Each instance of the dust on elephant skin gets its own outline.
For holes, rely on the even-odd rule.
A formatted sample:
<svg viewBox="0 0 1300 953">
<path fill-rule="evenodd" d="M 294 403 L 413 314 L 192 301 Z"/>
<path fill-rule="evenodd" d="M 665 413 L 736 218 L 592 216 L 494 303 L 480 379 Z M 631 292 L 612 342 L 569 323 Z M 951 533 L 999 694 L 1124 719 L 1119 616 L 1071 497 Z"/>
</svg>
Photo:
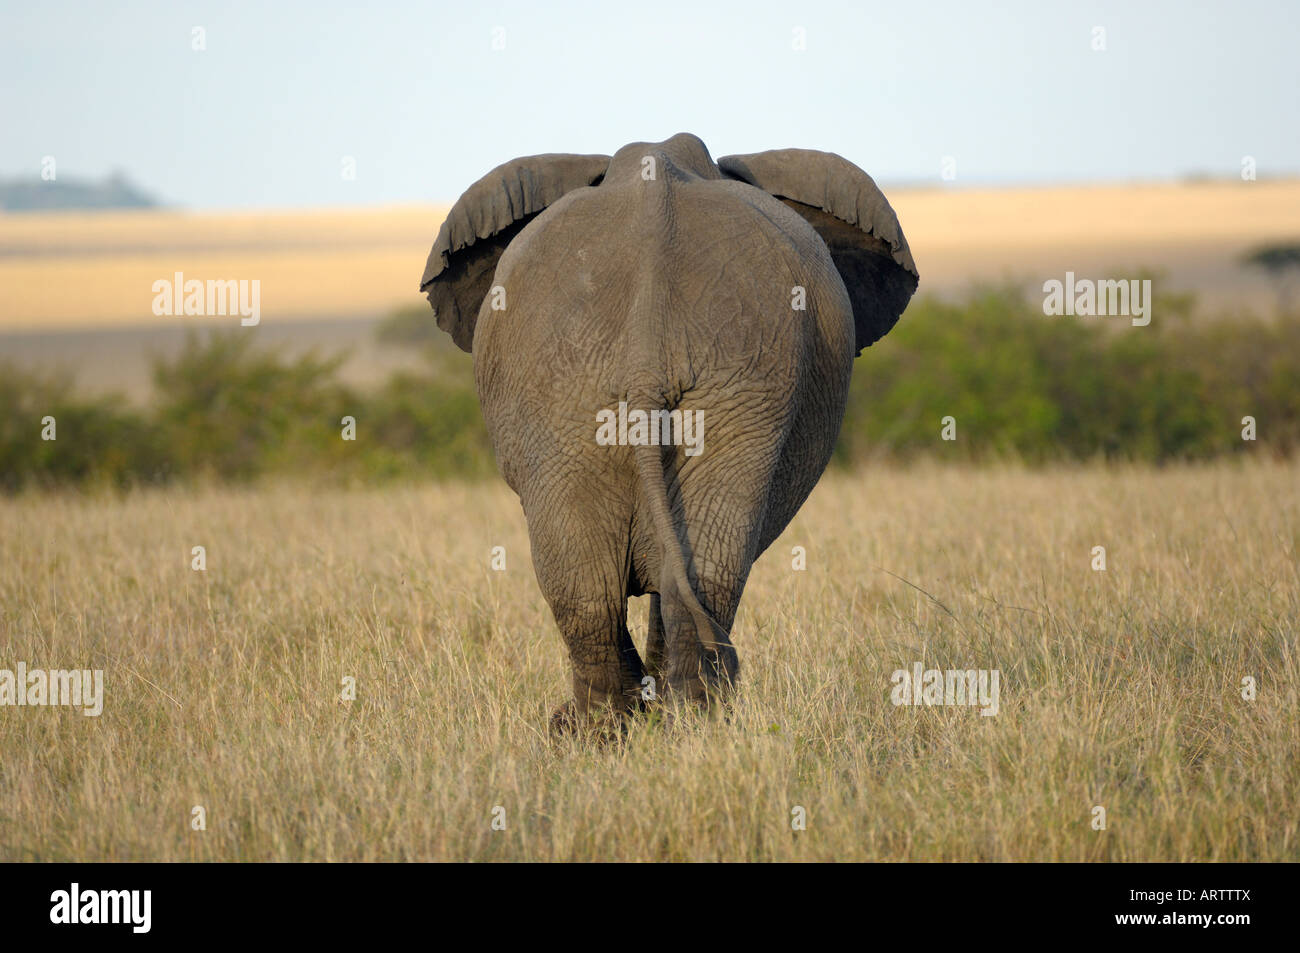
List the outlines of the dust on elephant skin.
<svg viewBox="0 0 1300 953">
<path fill-rule="evenodd" d="M 528 525 L 536 577 L 564 639 L 572 668 L 573 698 L 555 714 L 554 727 L 575 725 L 639 708 L 652 683 L 663 695 L 708 707 L 735 686 L 740 665 L 729 635 L 751 566 L 790 521 L 826 468 L 842 421 L 854 357 L 893 327 L 918 285 L 918 272 L 894 212 L 869 175 L 835 154 L 793 148 L 713 159 L 701 139 L 681 133 L 661 143 L 630 143 L 611 156 L 555 154 L 519 158 L 490 171 L 459 198 L 437 235 L 421 281 L 440 327 L 473 357 L 478 394 L 501 473 L 520 499 Z M 638 652 L 627 628 L 627 599 L 652 593 L 645 658 Z"/>
</svg>

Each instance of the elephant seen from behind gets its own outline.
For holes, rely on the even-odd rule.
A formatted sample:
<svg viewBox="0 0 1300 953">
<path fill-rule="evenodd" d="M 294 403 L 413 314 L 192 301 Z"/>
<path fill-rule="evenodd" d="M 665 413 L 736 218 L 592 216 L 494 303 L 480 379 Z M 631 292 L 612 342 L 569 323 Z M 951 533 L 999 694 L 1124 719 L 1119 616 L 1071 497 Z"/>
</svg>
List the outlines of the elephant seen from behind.
<svg viewBox="0 0 1300 953">
<path fill-rule="evenodd" d="M 831 152 L 786 149 L 713 159 L 700 138 L 681 133 L 661 143 L 630 143 L 611 156 L 548 154 L 507 161 L 473 184 L 455 204 L 438 234 L 421 281 L 442 330 L 473 357 L 477 392 L 501 473 L 519 498 L 527 523 L 536 577 L 565 642 L 572 671 L 572 697 L 552 718 L 556 729 L 641 707 L 651 676 L 659 694 L 708 707 L 734 686 L 740 669 L 730 633 L 751 566 L 791 521 L 829 462 L 843 417 L 854 357 L 893 328 L 918 285 L 918 272 L 897 218 L 871 177 Z M 649 632 L 643 657 L 627 629 L 627 599 L 651 593 Z"/>
</svg>

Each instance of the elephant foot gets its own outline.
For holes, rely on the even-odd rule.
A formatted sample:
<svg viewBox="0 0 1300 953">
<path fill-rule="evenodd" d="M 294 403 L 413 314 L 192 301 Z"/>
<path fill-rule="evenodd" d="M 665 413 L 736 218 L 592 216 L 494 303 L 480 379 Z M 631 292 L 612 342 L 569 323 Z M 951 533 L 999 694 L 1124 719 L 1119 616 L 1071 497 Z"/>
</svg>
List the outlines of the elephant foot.
<svg viewBox="0 0 1300 953">
<path fill-rule="evenodd" d="M 717 717 L 729 722 L 733 707 L 733 694 L 720 692 L 716 686 L 707 689 L 696 682 L 691 683 L 679 690 L 671 690 L 663 696 L 665 704 L 662 710 L 665 723 L 701 723 Z"/>
<path fill-rule="evenodd" d="M 580 727 L 575 702 L 571 700 L 559 706 L 552 713 L 549 720 L 549 732 L 552 737 L 558 737 L 575 732 Z"/>
<path fill-rule="evenodd" d="M 620 740 L 626 736 L 630 711 L 626 709 L 616 709 L 608 705 L 580 712 L 575 700 L 569 700 L 555 709 L 549 719 L 549 734 L 554 740 L 569 735 L 575 735 L 586 741 L 602 744 Z"/>
<path fill-rule="evenodd" d="M 735 693 L 739 672 L 739 666 L 735 651 L 728 645 L 721 650 L 703 650 L 688 666 L 682 665 L 667 679 L 666 694 L 669 698 L 684 701 L 701 710 L 710 713 L 721 710 L 724 714 L 729 712 Z"/>
</svg>

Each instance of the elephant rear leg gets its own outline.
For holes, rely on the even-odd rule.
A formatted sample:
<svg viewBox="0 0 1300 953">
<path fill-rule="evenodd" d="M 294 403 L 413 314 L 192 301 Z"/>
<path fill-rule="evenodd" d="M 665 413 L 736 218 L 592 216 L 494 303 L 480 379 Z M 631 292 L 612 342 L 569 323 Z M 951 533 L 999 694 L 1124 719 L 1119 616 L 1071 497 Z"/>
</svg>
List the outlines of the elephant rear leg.
<svg viewBox="0 0 1300 953">
<path fill-rule="evenodd" d="M 644 672 L 641 660 L 626 625 L 625 617 L 613 618 L 610 606 L 596 603 L 577 604 L 558 602 L 551 605 L 568 652 L 572 676 L 573 698 L 571 712 L 577 720 L 590 720 L 604 714 L 620 715 L 640 706 Z"/>
<path fill-rule="evenodd" d="M 627 627 L 627 594 L 618 541 L 607 539 L 575 519 L 556 519 L 553 513 L 536 519 L 530 513 L 529 524 L 534 563 L 540 588 L 552 611 L 568 653 L 572 673 L 573 701 L 557 712 L 554 728 L 564 728 L 566 720 L 589 721 L 601 713 L 620 714 L 639 706 L 644 673 L 642 662 Z"/>
<path fill-rule="evenodd" d="M 667 694 L 688 699 L 706 708 L 714 702 L 729 697 L 739 677 L 738 655 L 730 640 L 730 629 L 735 609 L 726 607 L 738 601 L 739 590 L 709 579 L 692 580 L 692 589 L 705 614 L 702 619 L 689 598 L 681 594 L 675 581 L 666 573 L 661 583 L 660 603 L 665 652 L 663 684 Z M 712 599 L 704 593 L 716 593 Z"/>
<path fill-rule="evenodd" d="M 734 517 L 686 519 L 689 542 L 687 572 L 690 593 L 682 593 L 670 570 L 663 573 L 660 588 L 660 623 L 664 635 L 666 688 L 708 708 L 714 699 L 726 700 L 739 679 L 739 659 L 729 637 L 753 557 L 751 522 L 742 515 L 728 514 Z M 710 526 L 715 532 L 696 534 L 691 527 Z"/>
<path fill-rule="evenodd" d="M 739 679 L 739 660 L 729 637 L 744 587 L 756 555 L 768 480 L 766 467 L 728 467 L 729 460 L 719 460 L 712 471 L 700 468 L 675 485 L 672 502 L 673 520 L 686 569 L 690 592 L 682 592 L 674 570 L 667 560 L 660 570 L 659 600 L 666 659 L 666 690 L 707 707 L 714 699 L 727 700 Z"/>
</svg>

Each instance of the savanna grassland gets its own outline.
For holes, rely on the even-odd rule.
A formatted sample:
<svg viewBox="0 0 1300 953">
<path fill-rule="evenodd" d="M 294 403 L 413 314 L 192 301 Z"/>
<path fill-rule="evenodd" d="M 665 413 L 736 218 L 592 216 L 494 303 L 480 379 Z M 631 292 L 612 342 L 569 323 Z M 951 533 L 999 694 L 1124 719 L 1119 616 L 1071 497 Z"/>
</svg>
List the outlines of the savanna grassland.
<svg viewBox="0 0 1300 953">
<path fill-rule="evenodd" d="M 494 470 L 467 358 L 438 333 L 414 285 L 445 207 L 216 214 L 158 211 L 0 215 L 0 668 L 103 668 L 104 711 L 0 706 L 0 860 L 1300 860 L 1300 765 L 1300 317 L 1284 307 L 1291 284 L 1242 260 L 1251 247 L 1295 241 L 1300 181 L 1016 189 L 887 189 L 919 260 L 923 288 L 897 329 L 858 361 L 835 464 L 787 532 L 754 568 L 736 624 L 742 683 L 729 721 L 636 719 L 621 743 L 547 737 L 547 717 L 570 693 L 563 645 L 534 580 L 522 511 Z M 1152 326 L 1043 315 L 1041 284 L 1069 270 L 1086 277 L 1156 275 Z M 263 319 L 254 327 L 152 313 L 154 280 L 187 277 L 259 280 Z M 999 711 L 891 705 L 892 672 L 923 667 L 1000 671 Z M 647 599 L 631 605 L 633 636 L 645 640 Z M 961 421 L 958 441 L 938 439 L 946 415 Z M 358 441 L 339 439 L 344 416 L 358 421 Z M 193 546 L 206 547 L 206 570 L 191 569 Z M 505 571 L 489 566 L 495 546 L 505 547 Z"/>
<path fill-rule="evenodd" d="M 104 668 L 106 702 L 99 718 L 66 708 L 0 708 L 0 860 L 1300 860 L 1300 464 L 1243 460 L 1162 467 L 869 466 L 832 472 L 752 574 L 735 628 L 743 681 L 730 721 L 635 722 L 624 742 L 601 745 L 546 737 L 546 717 L 569 693 L 562 644 L 534 581 L 519 504 L 499 481 L 340 489 L 292 479 L 248 486 L 175 486 L 118 493 L 24 492 L 0 500 L 0 657 L 6 665 Z M 983 718 L 975 708 L 894 707 L 890 673 L 918 661 L 935 668 L 999 668 L 1000 713 Z M 644 640 L 646 599 L 632 602 L 634 638 Z M 190 569 L 194 545 L 206 546 L 207 570 Z M 505 547 L 506 571 L 489 568 L 491 547 Z M 791 831 L 793 807 L 806 809 L 807 830 Z M 792 571 L 794 546 L 807 549 L 807 570 Z M 356 678 L 357 700 L 340 699 L 345 676 Z M 1093 571 L 1093 546 L 1106 547 L 1107 569 Z M 193 807 L 206 808 L 206 831 L 191 829 Z M 1093 830 L 1093 807 L 1106 808 L 1106 830 Z M 1253 702 L 1241 697 L 1244 677 L 1258 684 Z M 491 827 L 496 807 L 504 808 L 505 830 Z"/>
</svg>

